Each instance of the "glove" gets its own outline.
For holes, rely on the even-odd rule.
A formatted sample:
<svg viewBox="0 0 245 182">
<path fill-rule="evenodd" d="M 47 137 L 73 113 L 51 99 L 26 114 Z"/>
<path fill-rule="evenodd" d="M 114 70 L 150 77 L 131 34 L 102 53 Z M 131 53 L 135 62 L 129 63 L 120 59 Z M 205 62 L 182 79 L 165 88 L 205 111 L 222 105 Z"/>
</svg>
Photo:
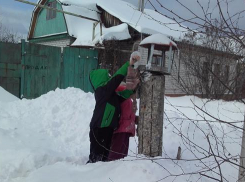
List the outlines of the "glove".
<svg viewBox="0 0 245 182">
<path fill-rule="evenodd" d="M 141 59 L 141 54 L 137 51 L 135 51 L 131 54 L 130 59 L 130 65 L 134 65 L 134 63 L 135 63 Z"/>
</svg>

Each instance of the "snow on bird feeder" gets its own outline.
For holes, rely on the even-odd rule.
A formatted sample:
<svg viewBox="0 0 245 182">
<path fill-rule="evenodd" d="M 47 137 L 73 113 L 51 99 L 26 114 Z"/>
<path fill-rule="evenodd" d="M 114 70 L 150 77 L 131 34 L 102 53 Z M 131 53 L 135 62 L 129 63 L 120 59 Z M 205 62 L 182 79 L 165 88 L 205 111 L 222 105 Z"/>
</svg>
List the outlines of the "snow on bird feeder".
<svg viewBox="0 0 245 182">
<path fill-rule="evenodd" d="M 173 62 L 174 55 L 174 51 L 178 49 L 176 43 L 171 40 L 166 36 L 162 34 L 154 34 L 144 39 L 139 45 L 140 46 L 148 49 L 148 56 L 146 65 L 141 65 L 139 68 L 140 70 L 145 69 L 146 71 L 158 73 L 159 74 L 170 75 Z"/>
</svg>

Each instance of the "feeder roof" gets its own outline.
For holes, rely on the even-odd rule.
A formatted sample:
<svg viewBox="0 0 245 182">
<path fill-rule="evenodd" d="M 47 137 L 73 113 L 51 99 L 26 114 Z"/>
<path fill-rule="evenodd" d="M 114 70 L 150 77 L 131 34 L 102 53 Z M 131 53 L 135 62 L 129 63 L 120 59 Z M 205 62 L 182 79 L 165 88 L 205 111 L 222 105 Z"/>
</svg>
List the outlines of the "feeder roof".
<svg viewBox="0 0 245 182">
<path fill-rule="evenodd" d="M 146 48 L 152 47 L 150 46 L 153 44 L 155 45 L 154 49 L 157 50 L 163 50 L 164 47 L 167 51 L 171 45 L 173 46 L 173 50 L 176 50 L 177 48 L 177 44 L 171 40 L 165 35 L 161 34 L 154 34 L 146 38 L 142 41 L 141 42 L 139 45 Z"/>
</svg>

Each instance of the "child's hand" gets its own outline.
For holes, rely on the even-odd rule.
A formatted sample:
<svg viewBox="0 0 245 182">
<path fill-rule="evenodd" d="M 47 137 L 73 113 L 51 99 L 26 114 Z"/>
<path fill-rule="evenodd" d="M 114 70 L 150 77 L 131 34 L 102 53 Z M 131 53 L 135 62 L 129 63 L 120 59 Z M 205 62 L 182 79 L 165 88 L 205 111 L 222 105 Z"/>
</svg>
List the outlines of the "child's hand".
<svg viewBox="0 0 245 182">
<path fill-rule="evenodd" d="M 141 56 L 139 52 L 138 51 L 134 51 L 131 55 L 130 60 L 130 65 L 135 65 L 133 64 L 140 60 Z"/>
</svg>

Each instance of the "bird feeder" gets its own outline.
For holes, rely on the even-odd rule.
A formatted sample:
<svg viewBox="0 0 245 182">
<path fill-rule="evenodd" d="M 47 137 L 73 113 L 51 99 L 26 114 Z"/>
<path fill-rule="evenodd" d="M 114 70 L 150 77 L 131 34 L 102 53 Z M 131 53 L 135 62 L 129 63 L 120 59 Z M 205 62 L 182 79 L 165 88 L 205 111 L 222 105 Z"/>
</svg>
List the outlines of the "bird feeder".
<svg viewBox="0 0 245 182">
<path fill-rule="evenodd" d="M 148 37 L 143 40 L 139 45 L 140 46 L 148 49 L 148 56 L 147 61 L 144 65 L 140 65 L 138 69 L 151 72 L 155 72 L 157 74 L 170 75 L 174 57 L 174 51 L 178 49 L 176 43 L 171 40 L 166 36 L 161 34 L 155 34 L 153 35 Z"/>
<path fill-rule="evenodd" d="M 148 49 L 148 55 L 147 60 L 139 65 L 139 70 L 141 71 L 143 79 L 140 85 L 139 91 L 140 99 L 139 115 L 138 130 L 139 148 L 138 152 L 147 156 L 153 157 L 162 155 L 162 147 L 163 125 L 163 112 L 164 102 L 165 80 L 165 75 L 171 74 L 171 69 L 173 61 L 174 50 L 177 50 L 177 45 L 167 37 L 161 34 L 155 34 L 144 39 L 139 45 L 140 46 Z"/>
</svg>

